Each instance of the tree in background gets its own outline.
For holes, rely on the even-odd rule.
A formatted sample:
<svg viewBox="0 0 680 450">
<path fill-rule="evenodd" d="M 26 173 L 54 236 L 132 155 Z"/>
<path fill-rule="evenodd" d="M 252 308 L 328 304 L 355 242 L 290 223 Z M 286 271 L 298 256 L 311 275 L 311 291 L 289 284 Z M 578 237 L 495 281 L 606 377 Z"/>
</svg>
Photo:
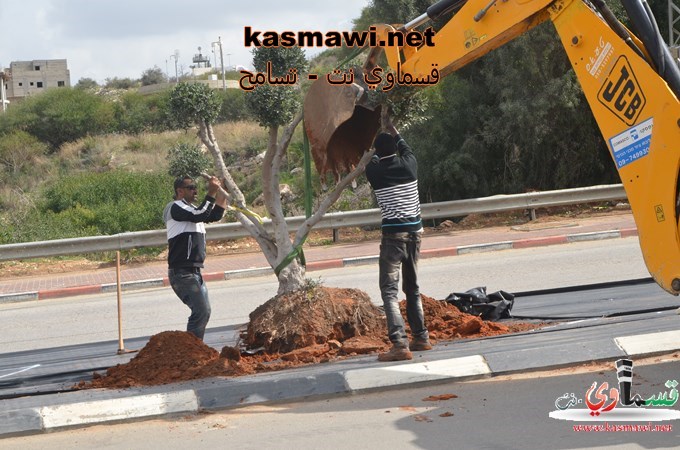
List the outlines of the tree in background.
<svg viewBox="0 0 680 450">
<path fill-rule="evenodd" d="M 74 141 L 90 134 L 101 134 L 114 130 L 112 104 L 107 102 L 102 98 L 87 90 L 62 88 L 64 89 L 50 89 L 39 95 L 32 96 L 23 101 L 0 116 L 0 135 L 8 133 L 13 130 L 22 130 L 27 132 L 42 141 L 50 145 L 52 151 L 56 151 L 62 143 Z"/>
<path fill-rule="evenodd" d="M 254 120 L 253 114 L 249 109 L 246 103 L 246 92 L 241 89 L 227 89 L 225 90 L 220 90 L 216 92 L 222 101 L 222 105 L 220 109 L 220 113 L 217 119 L 218 122 L 231 122 L 247 120 Z"/>
<path fill-rule="evenodd" d="M 481 133 L 485 145 L 496 150 L 495 159 L 503 164 L 489 175 L 500 182 L 495 188 L 496 192 L 517 192 L 529 189 L 561 189 L 617 180 L 616 170 L 576 76 L 552 24 L 545 23 L 517 39 L 510 45 L 488 55 L 481 63 L 482 80 L 494 99 L 494 112 L 482 118 Z"/>
<path fill-rule="evenodd" d="M 165 83 L 168 81 L 166 75 L 161 69 L 156 66 L 152 68 L 148 69 L 143 72 L 140 81 L 141 85 L 144 86 Z"/>
<path fill-rule="evenodd" d="M 74 85 L 74 88 L 79 89 L 86 90 L 91 89 L 95 89 L 99 87 L 98 83 L 93 79 L 91 78 L 80 78 L 78 82 Z"/>
<path fill-rule="evenodd" d="M 168 110 L 169 92 L 164 91 L 143 95 L 134 90 L 129 90 L 119 95 L 117 101 L 113 102 L 115 125 L 115 131 L 130 134 L 139 134 L 143 132 L 153 131 L 158 132 L 173 128 L 168 119 Z"/>
<path fill-rule="evenodd" d="M 616 181 L 618 177 L 606 147 L 561 44 L 551 24 L 545 23 L 451 74 L 426 94 L 431 104 L 426 111 L 427 123 L 403 131 L 409 140 L 418 143 L 416 150 L 419 154 L 421 176 L 419 180 L 424 201 L 438 201 L 524 191 L 528 189 L 553 189 Z M 400 0 L 376 0 L 373 4 L 377 11 L 390 11 L 385 5 L 400 4 Z"/>
<path fill-rule="evenodd" d="M 106 78 L 104 86 L 109 89 L 130 89 L 138 87 L 140 83 L 140 81 L 129 78 L 122 78 L 115 77 L 111 78 Z"/>
</svg>

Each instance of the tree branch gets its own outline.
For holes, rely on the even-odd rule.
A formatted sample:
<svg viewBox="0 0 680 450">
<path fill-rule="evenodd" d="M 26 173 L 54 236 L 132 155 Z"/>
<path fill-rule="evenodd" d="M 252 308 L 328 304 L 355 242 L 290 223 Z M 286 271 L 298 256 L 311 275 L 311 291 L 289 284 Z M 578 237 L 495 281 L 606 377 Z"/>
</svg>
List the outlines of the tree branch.
<svg viewBox="0 0 680 450">
<path fill-rule="evenodd" d="M 303 118 L 303 110 L 300 110 L 296 116 L 295 116 L 291 122 L 286 128 L 282 134 L 279 145 L 279 148 L 283 149 L 287 149 L 291 140 L 295 130 Z"/>
<path fill-rule="evenodd" d="M 273 242 L 268 233 L 257 217 L 246 206 L 244 196 L 225 165 L 219 145 L 217 144 L 211 124 L 201 120 L 199 124 L 199 137 L 203 143 L 208 149 L 213 157 L 215 165 L 221 176 L 226 188 L 226 192 L 221 188 L 223 192 L 227 195 L 228 202 L 234 203 L 237 208 L 236 212 L 236 216 L 239 221 L 258 242 L 268 260 L 275 259 L 278 255 Z"/>
<path fill-rule="evenodd" d="M 361 159 L 352 172 L 351 172 L 338 182 L 332 191 L 327 194 L 320 204 L 316 212 L 304 222 L 300 226 L 296 232 L 293 247 L 300 245 L 304 240 L 316 223 L 318 223 L 328 210 L 337 200 L 345 188 L 364 171 L 366 166 L 374 154 L 374 150 L 365 152 Z"/>
</svg>

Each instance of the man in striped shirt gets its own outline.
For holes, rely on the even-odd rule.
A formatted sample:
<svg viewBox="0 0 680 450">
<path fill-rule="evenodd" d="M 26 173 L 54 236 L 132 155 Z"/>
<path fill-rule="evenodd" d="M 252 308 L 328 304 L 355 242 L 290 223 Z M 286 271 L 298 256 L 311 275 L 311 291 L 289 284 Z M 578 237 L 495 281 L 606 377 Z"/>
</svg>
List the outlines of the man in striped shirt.
<svg viewBox="0 0 680 450">
<path fill-rule="evenodd" d="M 163 217 L 166 227 L 169 248 L 168 257 L 168 275 L 171 286 L 176 295 L 191 309 L 186 330 L 202 340 L 211 312 L 207 288 L 201 274 L 206 255 L 205 222 L 213 222 L 222 219 L 226 206 L 226 197 L 219 192 L 220 182 L 218 178 L 212 176 L 208 182 L 208 191 L 202 203 L 198 207 L 193 204 L 197 195 L 197 186 L 191 177 L 178 177 L 174 183 L 174 201 L 168 203 L 164 210 Z"/>
<path fill-rule="evenodd" d="M 378 134 L 374 142 L 375 154 L 366 168 L 366 176 L 373 189 L 382 213 L 382 235 L 379 262 L 379 283 L 387 321 L 388 336 L 393 348 L 377 357 L 381 361 L 395 361 L 412 359 L 411 351 L 431 350 L 428 331 L 425 325 L 422 305 L 417 278 L 417 266 L 421 242 L 422 226 L 417 180 L 417 161 L 411 148 L 400 135 L 392 123 L 388 120 L 387 133 Z M 403 290 L 406 296 L 406 306 L 407 318 L 412 335 L 410 344 L 406 334 L 404 321 L 400 312 L 398 297 L 400 268 L 403 276 Z"/>
</svg>

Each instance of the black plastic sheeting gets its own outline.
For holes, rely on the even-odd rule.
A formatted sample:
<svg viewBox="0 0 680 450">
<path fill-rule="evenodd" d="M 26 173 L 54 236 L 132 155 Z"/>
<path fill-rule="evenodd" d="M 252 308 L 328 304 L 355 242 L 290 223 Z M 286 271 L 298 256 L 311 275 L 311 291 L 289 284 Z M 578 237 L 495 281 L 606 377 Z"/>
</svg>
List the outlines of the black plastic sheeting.
<svg viewBox="0 0 680 450">
<path fill-rule="evenodd" d="M 444 301 L 455 306 L 462 312 L 480 317 L 484 320 L 495 321 L 511 317 L 511 312 L 514 302 L 514 295 L 504 291 L 499 291 L 489 294 L 486 293 L 486 287 L 476 287 L 465 292 L 453 293 L 449 294 Z"/>
</svg>

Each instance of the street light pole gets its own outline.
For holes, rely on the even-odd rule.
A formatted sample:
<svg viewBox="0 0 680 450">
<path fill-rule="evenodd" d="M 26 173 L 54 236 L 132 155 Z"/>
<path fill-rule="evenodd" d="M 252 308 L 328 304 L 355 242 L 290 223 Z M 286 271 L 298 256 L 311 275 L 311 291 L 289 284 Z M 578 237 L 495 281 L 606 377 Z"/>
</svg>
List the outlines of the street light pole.
<svg viewBox="0 0 680 450">
<path fill-rule="evenodd" d="M 222 37 L 218 36 L 218 43 L 220 51 L 221 66 L 223 90 L 227 91 L 226 90 L 225 71 L 225 69 L 223 61 L 223 52 L 222 47 L 221 38 Z"/>
<path fill-rule="evenodd" d="M 225 71 L 225 69 L 223 59 L 223 51 L 222 47 L 221 38 L 222 37 L 218 36 L 218 41 L 212 43 L 214 46 L 215 44 L 219 46 L 220 57 L 220 61 L 222 77 L 222 84 L 223 90 L 227 91 L 226 90 Z"/>
<path fill-rule="evenodd" d="M 175 50 L 174 54 L 170 55 L 170 58 L 174 58 L 175 62 L 175 81 L 177 84 L 178 80 L 178 71 L 177 67 L 179 54 L 179 50 Z"/>
</svg>

